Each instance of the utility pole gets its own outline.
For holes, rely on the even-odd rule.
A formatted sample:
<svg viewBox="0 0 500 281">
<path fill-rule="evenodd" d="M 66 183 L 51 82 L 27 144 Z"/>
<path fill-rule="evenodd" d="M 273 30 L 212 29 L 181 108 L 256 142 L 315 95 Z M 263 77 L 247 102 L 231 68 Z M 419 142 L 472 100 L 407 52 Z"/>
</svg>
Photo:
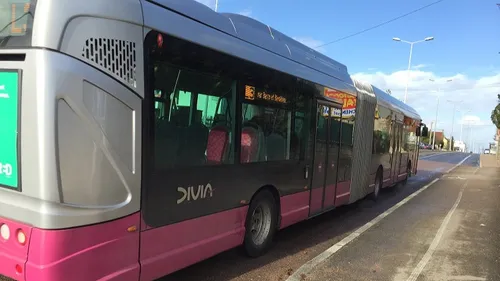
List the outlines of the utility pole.
<svg viewBox="0 0 500 281">
<path fill-rule="evenodd" d="M 457 105 L 462 103 L 463 102 L 462 100 L 458 101 L 449 100 L 447 101 L 453 104 L 452 122 L 451 134 L 451 138 L 452 138 L 450 150 L 452 150 L 454 146 L 454 121 L 456 109 Z"/>
<path fill-rule="evenodd" d="M 435 130 L 434 121 L 431 121 L 430 128 L 429 144 L 430 145 L 432 145 L 433 139 L 433 130 Z"/>
<path fill-rule="evenodd" d="M 440 99 L 439 98 L 439 94 L 438 92 L 437 101 L 436 109 L 435 122 L 434 135 L 432 143 L 432 150 L 436 149 L 435 148 L 436 134 L 436 132 L 438 124 L 438 111 Z"/>
<path fill-rule="evenodd" d="M 441 89 L 442 88 L 438 87 L 437 94 L 437 101 L 435 118 L 435 122 L 434 137 L 432 141 L 432 148 L 434 151 L 435 147 L 436 135 L 436 131 L 438 124 L 438 115 L 440 99 L 440 93 Z M 445 80 L 446 84 L 447 82 L 451 82 L 454 80 L 450 79 Z M 437 81 L 431 78 L 429 81 L 433 82 L 433 83 Z"/>
</svg>

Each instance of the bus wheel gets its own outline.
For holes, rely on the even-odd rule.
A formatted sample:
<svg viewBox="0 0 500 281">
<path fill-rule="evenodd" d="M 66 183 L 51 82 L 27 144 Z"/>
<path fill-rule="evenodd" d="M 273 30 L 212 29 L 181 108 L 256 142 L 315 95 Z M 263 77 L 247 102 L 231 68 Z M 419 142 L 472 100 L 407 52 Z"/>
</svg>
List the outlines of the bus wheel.
<svg viewBox="0 0 500 281">
<path fill-rule="evenodd" d="M 376 201 L 378 200 L 380 191 L 382 188 L 382 174 L 380 170 L 377 173 L 376 177 L 375 182 L 374 192 L 371 195 L 371 200 Z"/>
<path fill-rule="evenodd" d="M 256 195 L 250 204 L 246 220 L 246 230 L 244 242 L 244 248 L 247 255 L 251 257 L 258 257 L 265 253 L 271 246 L 274 235 L 277 229 L 277 208 L 272 193 L 267 190 L 263 190 Z"/>
</svg>

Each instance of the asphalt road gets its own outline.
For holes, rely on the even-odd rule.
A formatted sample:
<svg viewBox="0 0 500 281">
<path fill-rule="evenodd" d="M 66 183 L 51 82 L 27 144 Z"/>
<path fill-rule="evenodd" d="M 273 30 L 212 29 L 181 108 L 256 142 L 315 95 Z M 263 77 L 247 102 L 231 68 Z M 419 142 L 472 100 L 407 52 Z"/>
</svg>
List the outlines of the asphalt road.
<svg viewBox="0 0 500 281">
<path fill-rule="evenodd" d="M 160 281 L 180 280 L 184 281 L 273 280 L 281 281 L 372 280 L 416 281 L 473 280 L 500 280 L 500 192 L 500 170 L 479 168 L 479 155 L 460 153 L 442 153 L 423 157 L 419 162 L 419 173 L 410 179 L 407 186 L 385 190 L 378 201 L 363 200 L 357 204 L 339 208 L 329 213 L 295 225 L 279 232 L 273 249 L 263 257 L 252 259 L 245 257 L 239 249 L 234 249 L 163 278 Z M 446 173 L 467 157 L 462 164 L 448 174 Z"/>
</svg>

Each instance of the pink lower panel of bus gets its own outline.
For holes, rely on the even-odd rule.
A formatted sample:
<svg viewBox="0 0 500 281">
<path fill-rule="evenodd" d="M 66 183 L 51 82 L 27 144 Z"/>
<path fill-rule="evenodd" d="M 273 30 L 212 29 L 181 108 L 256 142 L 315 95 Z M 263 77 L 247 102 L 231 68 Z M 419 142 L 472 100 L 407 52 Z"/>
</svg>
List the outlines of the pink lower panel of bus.
<svg viewBox="0 0 500 281">
<path fill-rule="evenodd" d="M 108 222 L 88 226 L 59 230 L 48 230 L 33 228 L 31 232 L 28 261 L 25 266 L 25 278 L 29 281 L 87 281 L 91 280 L 110 281 L 135 281 L 139 279 L 140 270 L 139 259 L 139 233 L 140 214 L 136 213 L 127 217 Z"/>
<path fill-rule="evenodd" d="M 336 201 L 335 205 L 336 207 L 348 204 L 350 199 L 351 189 L 350 191 L 351 185 L 351 181 L 343 181 L 345 182 L 341 182 L 337 183 L 336 194 Z"/>
<path fill-rule="evenodd" d="M 332 185 L 327 185 L 325 189 L 324 207 L 325 209 L 334 207 L 335 201 L 336 185 L 334 184 Z"/>
<path fill-rule="evenodd" d="M 399 175 L 398 174 L 397 180 L 400 181 L 401 181 L 407 178 L 407 173 L 405 173 L 407 172 L 403 173 Z"/>
<path fill-rule="evenodd" d="M 306 191 L 284 196 L 282 197 L 280 202 L 281 208 L 281 222 L 280 229 L 282 229 L 300 221 L 307 219 L 309 215 L 309 204 L 310 192 Z"/>
<path fill-rule="evenodd" d="M 10 231 L 10 237 L 6 240 L 0 237 L 0 274 L 7 276 L 20 281 L 24 281 L 24 265 L 27 259 L 29 244 L 29 238 L 31 235 L 31 227 L 8 219 L 0 218 L 0 226 L 6 225 Z M 18 243 L 17 234 L 20 230 L 25 234 L 26 240 L 23 246 L 19 241 Z"/>
<path fill-rule="evenodd" d="M 314 188 L 312 189 L 311 190 L 310 210 L 311 215 L 319 212 L 322 210 L 323 194 L 323 188 Z"/>
<path fill-rule="evenodd" d="M 244 239 L 245 231 L 245 223 L 248 206 L 238 208 L 162 227 L 152 228 L 142 232 L 141 237 L 140 259 L 142 267 L 141 270 L 141 280 L 147 281 L 156 279 L 173 272 L 232 248 L 242 244 Z"/>
<path fill-rule="evenodd" d="M 384 179 L 382 184 L 382 188 L 385 188 L 390 186 L 394 183 L 393 182 L 392 178 L 389 177 L 389 178 Z"/>
<path fill-rule="evenodd" d="M 350 187 L 351 181 L 346 181 L 344 182 L 340 182 L 336 184 L 331 185 L 327 185 L 324 191 L 324 206 L 323 203 L 323 188 L 318 188 L 312 189 L 311 194 L 311 213 L 315 213 L 319 212 L 323 209 L 327 209 L 331 208 L 335 206 L 339 206 L 344 205 L 349 203 L 350 193 Z"/>
</svg>

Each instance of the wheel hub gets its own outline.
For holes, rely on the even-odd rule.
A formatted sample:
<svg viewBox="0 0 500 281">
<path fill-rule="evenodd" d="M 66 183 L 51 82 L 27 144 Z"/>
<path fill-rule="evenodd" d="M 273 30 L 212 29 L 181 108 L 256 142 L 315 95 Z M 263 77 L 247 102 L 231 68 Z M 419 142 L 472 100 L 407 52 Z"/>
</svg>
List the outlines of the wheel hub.
<svg viewBox="0 0 500 281">
<path fill-rule="evenodd" d="M 257 245 L 263 244 L 266 238 L 269 234 L 271 228 L 271 224 L 272 220 L 270 207 L 265 205 L 258 205 L 254 210 L 252 214 L 251 221 L 251 227 L 250 232 L 252 241 Z"/>
</svg>

